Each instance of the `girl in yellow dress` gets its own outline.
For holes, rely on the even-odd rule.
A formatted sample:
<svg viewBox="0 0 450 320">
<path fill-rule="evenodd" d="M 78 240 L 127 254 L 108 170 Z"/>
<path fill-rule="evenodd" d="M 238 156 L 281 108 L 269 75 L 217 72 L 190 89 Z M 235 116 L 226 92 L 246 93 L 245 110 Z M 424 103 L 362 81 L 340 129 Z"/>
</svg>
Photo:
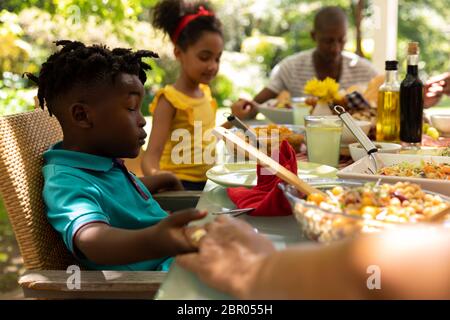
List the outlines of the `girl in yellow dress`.
<svg viewBox="0 0 450 320">
<path fill-rule="evenodd" d="M 185 3 L 181 0 L 163 0 L 154 8 L 153 19 L 153 26 L 164 31 L 171 39 L 174 45 L 174 54 L 180 65 L 180 73 L 175 83 L 167 86 L 158 91 L 150 107 L 153 117 L 152 129 L 148 146 L 143 156 L 142 169 L 145 175 L 157 174 L 160 170 L 173 172 L 182 182 L 185 189 L 192 190 L 202 190 L 207 180 L 205 173 L 214 164 L 214 155 L 215 139 L 211 133 L 215 124 L 216 102 L 211 95 L 209 84 L 217 75 L 224 44 L 221 23 L 212 11 L 207 9 L 206 5 Z"/>
</svg>

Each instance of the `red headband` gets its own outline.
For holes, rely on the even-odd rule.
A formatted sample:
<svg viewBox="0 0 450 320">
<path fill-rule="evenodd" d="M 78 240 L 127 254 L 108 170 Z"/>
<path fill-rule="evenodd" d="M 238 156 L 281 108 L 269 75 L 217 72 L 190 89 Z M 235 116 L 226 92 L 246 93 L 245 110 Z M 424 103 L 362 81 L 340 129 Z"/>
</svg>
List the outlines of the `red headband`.
<svg viewBox="0 0 450 320">
<path fill-rule="evenodd" d="M 181 32 L 190 22 L 201 16 L 214 16 L 214 13 L 205 9 L 203 6 L 200 6 L 197 13 L 185 15 L 181 20 L 179 24 L 173 34 L 171 38 L 173 43 L 176 44 L 176 43 Z"/>
</svg>

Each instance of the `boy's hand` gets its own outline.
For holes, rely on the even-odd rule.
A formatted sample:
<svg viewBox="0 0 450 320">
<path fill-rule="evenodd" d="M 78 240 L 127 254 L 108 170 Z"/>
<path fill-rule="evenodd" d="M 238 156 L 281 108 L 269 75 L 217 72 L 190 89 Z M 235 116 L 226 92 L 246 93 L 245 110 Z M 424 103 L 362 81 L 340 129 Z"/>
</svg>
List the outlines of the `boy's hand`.
<svg viewBox="0 0 450 320">
<path fill-rule="evenodd" d="M 172 214 L 162 221 L 157 225 L 159 236 L 161 240 L 161 245 L 167 246 L 167 252 L 173 255 L 195 251 L 196 247 L 188 237 L 185 231 L 185 227 L 189 222 L 202 219 L 207 215 L 207 211 L 200 211 L 196 209 L 185 209 L 187 210 L 178 211 Z"/>
<path fill-rule="evenodd" d="M 241 220 L 224 216 L 219 216 L 218 218 L 204 227 L 206 232 L 199 242 L 199 248 L 198 252 L 178 256 L 177 261 L 182 267 L 193 272 L 198 275 L 201 280 L 213 287 L 241 298 L 248 287 L 251 288 L 256 275 L 261 268 L 264 258 L 269 255 L 275 252 L 275 248 L 270 240 L 256 232 L 252 226 Z"/>
</svg>

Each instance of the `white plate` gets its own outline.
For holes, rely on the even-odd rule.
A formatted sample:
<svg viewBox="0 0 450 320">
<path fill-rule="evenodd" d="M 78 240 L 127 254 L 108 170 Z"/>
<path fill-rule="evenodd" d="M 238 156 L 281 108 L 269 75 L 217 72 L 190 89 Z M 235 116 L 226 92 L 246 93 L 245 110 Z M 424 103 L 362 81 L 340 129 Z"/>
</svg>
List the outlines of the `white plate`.
<svg viewBox="0 0 450 320">
<path fill-rule="evenodd" d="M 371 164 L 371 160 L 367 156 L 337 172 L 338 178 L 353 179 L 376 180 L 380 179 L 384 182 L 389 182 L 406 181 L 418 184 L 425 190 L 431 191 L 443 194 L 450 197 L 450 181 L 424 178 L 401 177 L 395 176 L 373 175 L 364 173 Z M 450 163 L 450 157 L 429 156 L 421 155 L 384 154 L 377 155 L 385 167 L 405 162 L 419 164 L 423 161 L 433 161 L 437 163 Z"/>
<path fill-rule="evenodd" d="M 256 173 L 256 162 L 238 162 L 236 163 L 229 163 L 215 166 L 206 172 L 206 176 L 211 180 L 220 185 L 227 187 L 235 187 L 239 186 L 250 187 L 255 186 L 257 178 Z M 324 178 L 335 178 L 337 170 L 336 168 L 315 163 L 298 161 L 298 175 L 301 179 Z"/>
</svg>

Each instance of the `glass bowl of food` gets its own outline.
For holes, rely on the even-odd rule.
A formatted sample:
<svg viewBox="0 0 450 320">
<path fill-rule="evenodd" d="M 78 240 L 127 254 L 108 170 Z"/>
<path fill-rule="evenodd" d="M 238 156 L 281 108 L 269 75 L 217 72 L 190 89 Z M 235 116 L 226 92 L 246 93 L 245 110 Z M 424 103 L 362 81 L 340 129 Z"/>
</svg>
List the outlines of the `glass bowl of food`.
<svg viewBox="0 0 450 320">
<path fill-rule="evenodd" d="M 317 193 L 304 197 L 293 186 L 283 183 L 279 185 L 290 203 L 303 235 L 309 239 L 326 243 L 338 240 L 360 233 L 368 233 L 405 226 L 418 223 L 424 223 L 432 216 L 450 205 L 450 198 L 436 193 L 423 190 L 419 185 L 407 182 L 400 182 L 393 184 L 368 182 L 357 180 L 335 180 L 324 179 L 309 182 L 326 193 L 327 197 Z M 444 224 L 449 225 L 450 220 L 444 220 Z"/>
</svg>

